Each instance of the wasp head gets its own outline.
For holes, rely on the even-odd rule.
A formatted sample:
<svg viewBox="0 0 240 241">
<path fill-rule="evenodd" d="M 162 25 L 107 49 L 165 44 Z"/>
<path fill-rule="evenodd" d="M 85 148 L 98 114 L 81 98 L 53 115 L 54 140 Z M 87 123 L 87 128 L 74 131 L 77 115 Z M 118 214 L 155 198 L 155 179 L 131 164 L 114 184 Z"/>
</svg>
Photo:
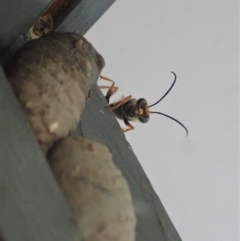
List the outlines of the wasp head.
<svg viewBox="0 0 240 241">
<path fill-rule="evenodd" d="M 159 114 L 171 119 L 181 125 L 186 131 L 186 135 L 188 135 L 188 131 L 186 127 L 180 122 L 174 118 L 170 116 L 160 112 L 156 112 L 150 111 L 150 108 L 153 106 L 157 105 L 160 101 L 164 99 L 173 87 L 176 81 L 176 74 L 173 72 L 172 72 L 175 77 L 175 78 L 171 86 L 168 90 L 158 101 L 151 105 L 148 105 L 146 100 L 142 98 L 138 99 L 136 104 L 138 115 L 137 115 L 140 122 L 144 123 L 148 122 L 150 113 L 152 113 Z"/>
<path fill-rule="evenodd" d="M 138 117 L 139 121 L 143 123 L 147 123 L 149 120 L 149 113 L 150 115 L 149 107 L 146 100 L 143 98 L 139 98 L 141 99 L 138 99 L 136 104 L 138 113 Z"/>
</svg>

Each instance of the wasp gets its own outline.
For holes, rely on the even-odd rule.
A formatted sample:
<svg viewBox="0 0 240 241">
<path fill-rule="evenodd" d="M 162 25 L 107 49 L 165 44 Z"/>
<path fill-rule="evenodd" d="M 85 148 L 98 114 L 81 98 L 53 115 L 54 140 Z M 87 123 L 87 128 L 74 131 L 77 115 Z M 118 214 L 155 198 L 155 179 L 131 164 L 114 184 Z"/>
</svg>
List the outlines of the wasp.
<svg viewBox="0 0 240 241">
<path fill-rule="evenodd" d="M 106 93 L 105 97 L 109 105 L 109 107 L 114 113 L 117 118 L 123 120 L 125 124 L 128 128 L 122 130 L 125 132 L 129 131 L 134 129 L 134 126 L 128 121 L 139 121 L 142 123 L 147 123 L 149 120 L 150 114 L 159 114 L 166 117 L 171 119 L 176 122 L 184 128 L 186 132 L 186 137 L 188 134 L 188 130 L 181 122 L 174 118 L 166 114 L 159 112 L 150 111 L 150 108 L 156 105 L 160 102 L 166 97 L 173 87 L 176 82 L 177 77 L 175 73 L 171 72 L 174 76 L 174 80 L 172 84 L 165 94 L 161 97 L 158 101 L 151 105 L 148 105 L 147 101 L 143 98 L 139 98 L 139 99 L 134 98 L 130 95 L 126 97 L 121 100 L 111 104 L 109 104 L 110 100 L 110 97 L 115 93 L 116 93 L 119 88 L 115 86 L 115 82 L 112 80 L 106 77 L 100 75 L 100 79 L 102 79 L 108 81 L 112 83 L 110 87 L 104 86 L 98 86 L 101 88 L 108 88 L 107 95 Z"/>
</svg>

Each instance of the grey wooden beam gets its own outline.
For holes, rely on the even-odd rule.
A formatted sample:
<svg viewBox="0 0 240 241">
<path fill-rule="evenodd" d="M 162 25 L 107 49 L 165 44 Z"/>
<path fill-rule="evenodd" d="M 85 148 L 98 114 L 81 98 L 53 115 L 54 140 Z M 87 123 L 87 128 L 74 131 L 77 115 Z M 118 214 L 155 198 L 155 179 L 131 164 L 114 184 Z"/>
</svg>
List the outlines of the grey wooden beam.
<svg viewBox="0 0 240 241">
<path fill-rule="evenodd" d="M 23 0 L 19 1 L 15 0 L 0 0 L 0 20 L 1 18 L 0 25 L 0 54 L 6 51 L 19 37 L 21 35 L 25 34 L 28 30 L 36 21 L 41 15 L 50 5 L 54 0 L 36 0 L 32 1 L 28 0 Z"/>
<path fill-rule="evenodd" d="M 180 241 L 181 239 L 177 232 L 161 202 L 154 190 L 149 180 L 136 157 L 130 145 L 127 141 L 113 113 L 107 107 L 107 102 L 99 89 L 96 85 L 93 89 L 91 98 L 87 103 L 80 123 L 76 131 L 77 134 L 100 142 L 106 145 L 112 154 L 114 163 L 120 168 L 130 187 L 133 198 L 133 202 L 137 212 L 138 221 L 136 231 L 136 241 L 143 241 L 149 240 L 154 241 Z"/>
<path fill-rule="evenodd" d="M 0 69 L 0 164 L 0 230 L 5 241 L 25 241 L 29 240 L 34 241 L 47 240 L 51 241 L 58 240 L 74 240 L 74 236 L 78 233 L 71 220 L 71 212 L 65 200 L 54 179 L 47 163 L 41 151 L 31 130 L 29 122 L 21 109 L 20 105 L 13 94 L 8 82 L 1 68 Z"/>
<path fill-rule="evenodd" d="M 72 12 L 66 17 L 62 23 L 60 23 L 56 30 L 58 31 L 67 32 L 65 31 L 72 32 L 76 32 L 82 35 L 84 35 L 104 13 L 116 0 L 89 0 L 85 1 L 81 0 Z"/>
<path fill-rule="evenodd" d="M 36 21 L 47 9 L 54 0 L 38 0 L 33 2 L 29 0 L 20 1 L 12 0 L 11 1 L 3 0 L 6 2 L 0 4 L 0 19 L 3 19 L 0 22 L 0 62 L 2 66 L 6 66 L 17 50 L 25 43 L 30 40 L 30 36 L 28 32 L 29 29 Z M 72 4 L 68 8 L 70 14 L 66 14 L 65 18 L 55 26 L 55 30 L 65 32 L 76 32 L 82 35 L 84 35 L 94 24 L 107 10 L 116 0 L 86 0 L 88 1 L 80 0 L 72 0 Z M 22 18 L 17 15 L 16 19 L 13 10 L 17 11 L 15 10 L 19 8 L 21 11 L 23 20 L 17 18 Z M 4 10 L 10 9 L 9 14 L 8 16 Z M 6 20 L 8 24 L 4 25 Z M 13 7 L 11 10 L 11 3 Z"/>
</svg>

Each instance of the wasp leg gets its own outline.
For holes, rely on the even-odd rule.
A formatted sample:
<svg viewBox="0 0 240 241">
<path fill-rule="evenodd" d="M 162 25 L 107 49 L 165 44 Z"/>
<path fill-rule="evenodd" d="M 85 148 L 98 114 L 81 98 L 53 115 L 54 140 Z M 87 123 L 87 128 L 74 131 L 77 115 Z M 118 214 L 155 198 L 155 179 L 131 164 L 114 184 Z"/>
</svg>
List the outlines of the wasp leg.
<svg viewBox="0 0 240 241">
<path fill-rule="evenodd" d="M 114 86 L 110 91 L 109 89 L 106 95 L 105 94 L 105 98 L 109 104 L 110 101 L 110 97 L 115 93 L 116 93 L 119 88 L 120 87 L 116 87 Z M 107 88 L 110 89 L 110 87 L 108 86 L 99 86 L 100 90 L 101 89 Z"/>
<path fill-rule="evenodd" d="M 122 132 L 126 132 L 134 129 L 134 126 L 131 125 L 125 117 L 124 119 L 124 123 L 130 128 L 125 129 L 121 129 L 124 131 Z"/>
<path fill-rule="evenodd" d="M 122 105 L 126 103 L 131 99 L 132 99 L 132 96 L 130 95 L 126 97 L 117 104 L 111 104 L 113 105 L 109 108 L 112 110 L 116 109 Z"/>
<path fill-rule="evenodd" d="M 116 87 L 115 84 L 116 83 L 112 80 L 106 77 L 100 75 L 100 79 L 103 79 L 107 81 L 112 82 L 112 83 L 110 87 L 104 86 L 99 86 L 99 88 L 109 88 L 109 89 L 106 95 L 105 96 L 106 99 L 109 104 L 110 97 L 114 94 L 116 93 L 119 88 L 120 87 Z"/>
</svg>

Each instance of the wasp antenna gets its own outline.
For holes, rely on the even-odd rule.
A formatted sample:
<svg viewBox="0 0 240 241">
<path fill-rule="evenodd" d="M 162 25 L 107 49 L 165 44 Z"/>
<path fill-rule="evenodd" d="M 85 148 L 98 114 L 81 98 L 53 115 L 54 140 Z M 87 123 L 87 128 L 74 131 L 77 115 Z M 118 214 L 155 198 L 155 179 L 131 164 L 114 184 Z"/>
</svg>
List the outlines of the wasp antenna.
<svg viewBox="0 0 240 241">
<path fill-rule="evenodd" d="M 171 71 L 171 74 L 172 72 L 175 77 L 173 82 L 171 86 L 165 94 L 155 103 L 149 106 L 150 107 L 151 107 L 157 104 L 163 99 L 164 99 L 171 90 L 173 87 L 176 81 L 177 77 L 175 73 Z"/>
<path fill-rule="evenodd" d="M 181 122 L 174 118 L 170 116 L 160 112 L 151 112 L 149 113 L 154 113 L 162 115 L 169 118 L 173 120 L 179 124 L 184 128 L 186 132 L 186 136 L 188 136 L 188 130 Z"/>
</svg>

